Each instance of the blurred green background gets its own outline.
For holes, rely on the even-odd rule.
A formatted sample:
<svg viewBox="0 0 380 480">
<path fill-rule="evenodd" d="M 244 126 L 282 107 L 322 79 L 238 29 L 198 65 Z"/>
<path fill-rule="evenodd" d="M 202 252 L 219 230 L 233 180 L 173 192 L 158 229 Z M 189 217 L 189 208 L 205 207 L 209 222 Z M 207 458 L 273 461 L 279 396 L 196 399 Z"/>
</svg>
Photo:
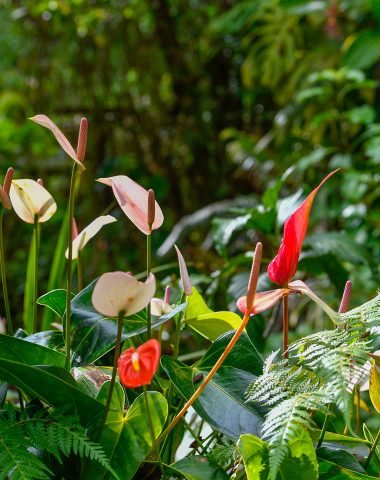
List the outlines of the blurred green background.
<svg viewBox="0 0 380 480">
<path fill-rule="evenodd" d="M 0 161 L 3 174 L 8 166 L 15 166 L 15 178 L 41 178 L 58 203 L 58 213 L 42 227 L 42 253 L 40 261 L 40 293 L 45 292 L 68 195 L 70 161 L 58 147 L 51 133 L 26 119 L 40 112 L 51 117 L 75 145 L 80 116 L 89 117 L 88 153 L 75 213 L 80 230 L 107 208 L 120 221 L 105 228 L 84 251 L 87 282 L 109 269 L 144 271 L 145 239 L 114 205 L 111 189 L 93 182 L 96 178 L 126 173 L 146 188 L 153 188 L 166 217 L 165 225 L 154 234 L 153 243 L 161 255 L 153 260 L 155 265 L 170 265 L 159 273 L 164 284 L 175 276 L 173 241 L 177 242 L 192 266 L 193 278 L 213 308 L 233 308 L 237 297 L 244 292 L 255 241 L 264 242 L 265 266 L 278 250 L 284 220 L 329 170 L 341 167 L 341 171 L 328 181 L 316 199 L 299 267 L 299 278 L 303 278 L 336 309 L 346 280 L 353 280 L 353 307 L 375 295 L 378 284 L 380 252 L 380 129 L 379 106 L 380 50 L 380 3 L 376 0 L 323 1 L 145 0 L 46 0 L 20 1 L 0 0 Z M 24 277 L 32 227 L 24 224 L 12 213 L 5 215 L 6 253 L 13 314 L 20 319 Z M 294 327 L 301 319 L 314 328 L 320 321 L 319 311 L 312 304 L 296 300 L 291 320 Z M 276 330 L 276 308 L 255 329 Z M 266 276 L 262 276 L 260 288 L 270 287 Z"/>
</svg>

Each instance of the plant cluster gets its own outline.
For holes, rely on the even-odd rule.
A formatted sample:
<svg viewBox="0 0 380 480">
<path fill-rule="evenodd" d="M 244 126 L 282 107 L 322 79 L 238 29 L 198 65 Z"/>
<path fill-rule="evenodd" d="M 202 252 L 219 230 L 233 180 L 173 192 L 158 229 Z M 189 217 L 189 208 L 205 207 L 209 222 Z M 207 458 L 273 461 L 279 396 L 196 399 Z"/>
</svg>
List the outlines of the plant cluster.
<svg viewBox="0 0 380 480">
<path fill-rule="evenodd" d="M 277 480 L 296 477 L 300 479 L 377 478 L 380 471 L 379 432 L 375 434 L 367 424 L 373 407 L 380 414 L 380 357 L 376 352 L 380 328 L 380 296 L 352 310 L 348 309 L 352 285 L 347 281 L 339 310 L 335 311 L 301 280 L 294 280 L 312 206 L 321 188 L 337 171 L 330 172 L 287 218 L 278 253 L 268 266 L 268 278 L 280 288 L 260 292 L 259 284 L 263 247 L 261 241 L 256 244 L 245 295 L 235 299 L 243 318 L 231 311 L 212 311 L 192 283 L 181 250 L 176 246 L 181 283 L 177 295 L 168 284 L 162 298 L 156 298 L 157 281 L 152 259 L 151 236 L 165 221 L 153 189 L 147 190 L 123 174 L 99 179 L 99 183 L 110 187 L 120 208 L 146 238 L 146 272 L 134 276 L 130 271 L 108 271 L 84 286 L 82 250 L 103 226 L 116 221 L 111 215 L 101 215 L 78 234 L 74 217 L 75 199 L 84 173 L 88 123 L 82 118 L 76 150 L 57 126 L 46 115 L 37 115 L 30 120 L 50 130 L 73 164 L 66 216 L 66 246 L 56 247 L 66 261 L 66 289 L 54 289 L 39 297 L 38 262 L 42 234 L 40 227 L 56 213 L 57 205 L 42 180 L 16 179 L 16 173 L 10 168 L 0 189 L 2 208 L 0 227 L 7 217 L 2 214 L 12 210 L 25 222 L 34 226 L 25 289 L 24 329 L 15 329 L 8 297 L 4 240 L 0 229 L 0 260 L 6 319 L 0 339 L 0 479 L 111 479 L 156 478 Z M 333 328 L 288 342 L 289 297 L 307 296 L 328 315 Z M 282 307 L 282 348 L 263 360 L 253 343 L 254 334 L 247 335 L 248 326 L 255 317 L 280 302 Z M 209 342 L 207 351 L 181 355 L 181 336 L 190 328 Z M 164 326 L 170 325 L 174 333 L 171 355 L 162 355 Z M 52 311 L 56 320 L 46 329 L 39 305 Z M 183 454 L 181 443 L 188 435 L 193 439 L 188 451 Z"/>
</svg>

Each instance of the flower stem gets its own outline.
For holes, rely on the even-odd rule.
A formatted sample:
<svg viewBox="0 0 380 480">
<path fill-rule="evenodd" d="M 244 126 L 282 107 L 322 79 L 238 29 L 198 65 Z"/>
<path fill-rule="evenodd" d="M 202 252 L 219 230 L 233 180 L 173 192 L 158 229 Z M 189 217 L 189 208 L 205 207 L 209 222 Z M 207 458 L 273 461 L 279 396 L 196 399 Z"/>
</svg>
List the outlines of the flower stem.
<svg viewBox="0 0 380 480">
<path fill-rule="evenodd" d="M 150 233 L 147 237 L 146 252 L 147 250 L 147 278 L 148 278 L 151 272 L 151 235 Z M 147 336 L 149 340 L 152 336 L 151 317 L 151 307 L 150 303 L 149 303 L 146 310 L 147 316 Z"/>
<path fill-rule="evenodd" d="M 283 321 L 283 358 L 286 359 L 288 358 L 288 297 L 287 295 L 283 297 L 282 307 Z"/>
<path fill-rule="evenodd" d="M 164 474 L 164 469 L 163 465 L 158 446 L 156 440 L 155 436 L 153 423 L 150 409 L 149 404 L 146 386 L 144 384 L 143 389 L 143 393 L 146 407 L 147 415 L 149 426 L 151 436 L 152 444 L 153 447 L 156 452 L 158 462 L 159 462 L 160 469 L 162 474 Z"/>
<path fill-rule="evenodd" d="M 39 244 L 39 228 L 38 215 L 35 215 L 34 220 L 34 283 L 33 306 L 33 315 L 32 334 L 36 333 L 37 327 L 37 309 L 38 287 L 38 266 Z"/>
<path fill-rule="evenodd" d="M 248 322 L 250 317 L 249 315 L 245 315 L 240 326 L 236 331 L 234 335 L 223 353 L 208 374 L 204 379 L 202 383 L 198 388 L 180 411 L 167 427 L 161 434 L 157 441 L 158 444 L 175 427 L 192 404 L 196 401 L 219 368 L 232 349 L 239 338 Z"/>
<path fill-rule="evenodd" d="M 72 236 L 73 226 L 74 204 L 75 191 L 76 171 L 76 163 L 74 163 L 72 170 L 70 185 L 69 202 L 68 236 L 68 249 L 67 272 L 67 286 L 66 309 L 66 323 L 65 327 L 66 331 L 65 339 L 66 347 L 66 355 L 68 363 L 70 364 L 71 340 L 71 330 L 70 326 L 71 308 L 72 273 Z"/>
<path fill-rule="evenodd" d="M 118 361 L 120 353 L 122 332 L 123 320 L 125 313 L 124 311 L 120 311 L 118 317 L 117 337 L 116 338 L 114 357 L 113 367 L 111 379 L 105 407 L 102 418 L 100 423 L 98 432 L 97 437 L 98 442 L 103 431 L 105 425 L 109 410 L 112 398 L 116 377 L 117 370 L 118 366 Z"/>
<path fill-rule="evenodd" d="M 323 442 L 324 437 L 327 429 L 327 425 L 328 421 L 329 412 L 327 412 L 325 417 L 323 425 L 320 436 L 318 441 L 317 448 L 320 448 Z M 330 410 L 330 403 L 327 408 Z"/>
<path fill-rule="evenodd" d="M 4 253 L 3 230 L 3 214 L 4 210 L 2 207 L 0 215 L 0 256 L 1 274 L 3 290 L 3 293 L 5 308 L 7 324 L 7 332 L 9 335 L 13 335 L 13 327 L 12 325 L 10 309 L 8 293 L 6 278 L 6 274 Z"/>
<path fill-rule="evenodd" d="M 375 439 L 368 456 L 366 462 L 364 466 L 365 470 L 368 467 L 372 457 L 375 452 L 375 451 L 380 440 L 380 429 L 377 434 Z"/>
</svg>

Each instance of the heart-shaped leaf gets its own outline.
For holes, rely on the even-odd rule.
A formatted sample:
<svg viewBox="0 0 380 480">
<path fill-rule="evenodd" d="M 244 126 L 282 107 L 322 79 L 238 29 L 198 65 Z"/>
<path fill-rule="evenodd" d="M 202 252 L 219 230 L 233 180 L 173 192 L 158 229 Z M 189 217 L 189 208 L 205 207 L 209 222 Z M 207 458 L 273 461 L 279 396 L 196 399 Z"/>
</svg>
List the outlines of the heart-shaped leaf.
<svg viewBox="0 0 380 480">
<path fill-rule="evenodd" d="M 186 457 L 176 462 L 170 466 L 170 470 L 174 473 L 183 475 L 187 480 L 228 480 L 229 477 L 220 467 L 211 465 L 206 457 L 197 455 L 195 456 Z"/>
</svg>

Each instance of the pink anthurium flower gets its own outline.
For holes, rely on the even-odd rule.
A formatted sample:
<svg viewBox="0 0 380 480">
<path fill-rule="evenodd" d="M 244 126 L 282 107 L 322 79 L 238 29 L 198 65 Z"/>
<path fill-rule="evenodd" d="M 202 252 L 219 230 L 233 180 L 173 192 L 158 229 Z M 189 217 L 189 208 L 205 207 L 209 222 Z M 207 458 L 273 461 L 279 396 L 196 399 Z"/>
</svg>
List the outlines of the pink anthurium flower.
<svg viewBox="0 0 380 480">
<path fill-rule="evenodd" d="M 310 212 L 315 197 L 322 185 L 334 174 L 339 170 L 337 169 L 325 177 L 322 181 L 308 196 L 304 201 L 286 221 L 284 225 L 284 235 L 277 255 L 268 266 L 268 274 L 270 279 L 274 282 L 282 286 L 286 286 L 294 276 L 296 272 L 303 241 L 306 234 Z"/>
<path fill-rule="evenodd" d="M 152 379 L 158 368 L 160 356 L 160 343 L 155 339 L 151 339 L 135 349 L 131 347 L 122 353 L 118 360 L 118 370 L 120 381 L 127 387 L 134 388 L 150 384 Z"/>
<path fill-rule="evenodd" d="M 161 316 L 171 312 L 173 310 L 171 306 L 163 300 L 161 299 L 156 298 L 152 298 L 151 303 L 151 314 L 154 316 L 162 317 Z"/>
<path fill-rule="evenodd" d="M 143 310 L 150 302 L 156 290 L 156 283 L 155 276 L 151 273 L 145 282 L 140 282 L 129 273 L 117 271 L 103 274 L 98 280 L 93 291 L 92 298 L 92 304 L 96 310 L 105 316 L 110 317 L 118 317 L 120 312 L 124 312 L 124 316 L 128 316 Z"/>
<path fill-rule="evenodd" d="M 57 206 L 53 198 L 47 190 L 42 185 L 31 179 L 22 179 L 18 180 L 12 180 L 9 194 L 13 208 L 16 213 L 21 219 L 27 223 L 34 224 L 36 215 L 38 219 L 38 222 L 42 223 L 50 219 L 57 209 Z"/>
<path fill-rule="evenodd" d="M 69 141 L 59 128 L 55 124 L 50 118 L 43 114 L 39 114 L 29 119 L 38 124 L 48 129 L 52 132 L 56 139 L 59 144 L 62 148 L 67 154 L 69 156 L 77 163 L 82 171 L 84 171 L 85 167 L 81 160 L 79 159 L 77 154 Z"/>
<path fill-rule="evenodd" d="M 111 187 L 118 203 L 128 218 L 134 223 L 136 227 L 146 235 L 150 235 L 153 230 L 157 229 L 162 225 L 164 218 L 162 211 L 158 203 L 154 201 L 154 220 L 151 225 L 149 222 L 151 218 L 153 209 L 148 207 L 148 198 L 150 198 L 148 191 L 128 177 L 121 175 L 105 178 L 99 178 L 97 181 Z"/>
<path fill-rule="evenodd" d="M 190 279 L 185 261 L 183 256 L 179 249 L 175 244 L 174 246 L 177 254 L 180 272 L 181 281 L 183 290 L 186 296 L 190 296 L 193 293 Z"/>
</svg>

